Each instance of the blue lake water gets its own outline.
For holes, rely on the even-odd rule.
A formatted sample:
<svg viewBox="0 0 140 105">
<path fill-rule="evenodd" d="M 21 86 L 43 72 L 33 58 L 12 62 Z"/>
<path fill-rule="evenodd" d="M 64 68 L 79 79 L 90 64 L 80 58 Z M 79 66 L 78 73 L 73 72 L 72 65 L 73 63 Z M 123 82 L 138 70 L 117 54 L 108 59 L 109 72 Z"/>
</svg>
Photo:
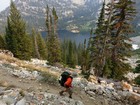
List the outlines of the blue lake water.
<svg viewBox="0 0 140 105">
<path fill-rule="evenodd" d="M 76 42 L 76 44 L 83 43 L 84 43 L 85 38 L 88 42 L 88 40 L 90 36 L 90 34 L 88 33 L 82 34 L 78 33 L 74 33 L 64 30 L 60 30 L 59 32 L 58 30 L 58 35 L 61 41 L 63 41 L 65 39 L 71 40 Z M 47 34 L 46 32 L 41 32 L 42 36 L 45 38 Z"/>
</svg>

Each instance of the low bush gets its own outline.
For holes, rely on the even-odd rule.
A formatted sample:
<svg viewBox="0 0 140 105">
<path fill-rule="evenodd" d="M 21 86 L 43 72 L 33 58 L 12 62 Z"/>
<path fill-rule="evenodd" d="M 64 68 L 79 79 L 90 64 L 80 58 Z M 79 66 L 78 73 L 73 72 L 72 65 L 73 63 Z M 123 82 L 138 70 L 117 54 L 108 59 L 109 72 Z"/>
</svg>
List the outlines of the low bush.
<svg viewBox="0 0 140 105">
<path fill-rule="evenodd" d="M 140 85 L 140 74 L 139 76 L 135 78 L 135 83 L 138 85 Z"/>
<path fill-rule="evenodd" d="M 57 76 L 52 74 L 53 73 L 48 72 L 45 72 L 41 73 L 41 74 L 43 78 L 42 77 L 41 82 L 48 83 L 53 85 L 57 85 L 58 83 L 58 77 Z"/>
</svg>

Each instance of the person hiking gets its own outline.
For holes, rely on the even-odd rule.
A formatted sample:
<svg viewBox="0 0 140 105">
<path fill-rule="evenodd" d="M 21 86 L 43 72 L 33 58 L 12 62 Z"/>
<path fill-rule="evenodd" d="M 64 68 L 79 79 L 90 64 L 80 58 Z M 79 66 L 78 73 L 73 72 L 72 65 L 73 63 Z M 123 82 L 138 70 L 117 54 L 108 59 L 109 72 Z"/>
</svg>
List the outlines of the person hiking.
<svg viewBox="0 0 140 105">
<path fill-rule="evenodd" d="M 73 78 L 71 74 L 71 73 L 65 71 L 65 72 L 62 73 L 61 76 L 62 77 L 60 81 L 58 82 L 62 85 L 60 86 L 64 86 L 62 87 L 66 88 L 58 93 L 62 96 L 64 92 L 67 92 L 69 94 L 69 98 L 72 98 L 72 92 L 73 94 L 72 89 L 72 82 Z"/>
</svg>

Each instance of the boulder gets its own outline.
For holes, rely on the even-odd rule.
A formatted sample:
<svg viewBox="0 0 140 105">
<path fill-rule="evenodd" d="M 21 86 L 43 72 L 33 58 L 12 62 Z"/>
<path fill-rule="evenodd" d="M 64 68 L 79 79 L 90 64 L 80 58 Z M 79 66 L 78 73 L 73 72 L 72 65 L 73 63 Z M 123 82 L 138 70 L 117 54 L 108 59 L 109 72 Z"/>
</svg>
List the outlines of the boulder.
<svg viewBox="0 0 140 105">
<path fill-rule="evenodd" d="M 125 90 L 131 91 L 132 92 L 133 91 L 133 87 L 129 84 L 126 82 L 122 81 L 121 84 L 122 82 L 121 86 L 122 84 L 122 89 Z"/>
<path fill-rule="evenodd" d="M 88 79 L 89 82 L 96 83 L 97 85 L 98 81 L 97 83 L 97 77 L 92 75 L 90 75 Z"/>
</svg>

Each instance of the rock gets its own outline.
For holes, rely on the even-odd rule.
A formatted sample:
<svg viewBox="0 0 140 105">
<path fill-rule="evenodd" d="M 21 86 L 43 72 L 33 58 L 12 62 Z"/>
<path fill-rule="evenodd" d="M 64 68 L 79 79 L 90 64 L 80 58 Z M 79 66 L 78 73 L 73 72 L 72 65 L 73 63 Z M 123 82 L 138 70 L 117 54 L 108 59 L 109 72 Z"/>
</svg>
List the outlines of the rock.
<svg viewBox="0 0 140 105">
<path fill-rule="evenodd" d="M 136 100 L 140 102 L 140 94 L 139 94 L 132 92 L 131 91 L 131 95 L 130 98 Z"/>
<path fill-rule="evenodd" d="M 94 95 L 96 94 L 92 91 L 87 91 L 87 94 L 91 96 L 92 97 L 96 96 Z"/>
<path fill-rule="evenodd" d="M 1 100 L 0 101 L 0 105 L 8 105 L 6 103 Z"/>
<path fill-rule="evenodd" d="M 86 87 L 85 86 L 85 91 L 89 91 L 92 90 L 93 91 L 97 89 L 94 83 L 90 82 L 89 81 Z"/>
<path fill-rule="evenodd" d="M 136 92 L 136 93 L 140 94 L 140 87 L 133 87 L 134 92 Z"/>
<path fill-rule="evenodd" d="M 121 83 L 122 87 L 123 90 L 127 90 L 132 92 L 133 90 L 132 86 L 126 82 L 122 81 L 122 85 Z"/>
<path fill-rule="evenodd" d="M 115 100 L 120 100 L 121 98 L 120 94 L 119 96 L 118 93 L 114 92 L 112 92 L 113 98 L 117 99 Z"/>
<path fill-rule="evenodd" d="M 26 100 L 27 99 L 23 98 L 21 100 L 16 103 L 16 105 L 26 105 Z"/>
<path fill-rule="evenodd" d="M 110 83 L 108 84 L 107 85 L 108 90 L 109 89 L 113 89 L 114 91 L 114 83 Z"/>
<path fill-rule="evenodd" d="M 140 75 L 140 73 L 134 73 L 130 72 L 124 76 L 130 81 L 134 80 L 136 77 Z"/>
<path fill-rule="evenodd" d="M 36 65 L 47 66 L 48 61 L 46 60 L 33 59 L 31 59 L 31 62 L 25 62 L 28 63 Z"/>
<path fill-rule="evenodd" d="M 1 83 L 2 86 L 7 87 L 8 87 L 9 83 L 8 85 L 8 82 L 5 81 Z"/>
<path fill-rule="evenodd" d="M 101 80 L 100 82 L 102 86 L 105 86 L 103 87 L 107 86 L 107 82 L 105 80 Z"/>
<path fill-rule="evenodd" d="M 33 78 L 38 78 L 40 75 L 38 71 L 34 71 L 32 72 Z"/>
<path fill-rule="evenodd" d="M 90 75 L 88 79 L 89 82 L 92 82 L 97 84 L 97 77 L 92 75 Z"/>
<path fill-rule="evenodd" d="M 72 86 L 77 87 L 85 88 L 84 87 L 84 86 L 81 81 L 81 78 L 77 77 L 79 78 L 73 78 Z"/>
</svg>

